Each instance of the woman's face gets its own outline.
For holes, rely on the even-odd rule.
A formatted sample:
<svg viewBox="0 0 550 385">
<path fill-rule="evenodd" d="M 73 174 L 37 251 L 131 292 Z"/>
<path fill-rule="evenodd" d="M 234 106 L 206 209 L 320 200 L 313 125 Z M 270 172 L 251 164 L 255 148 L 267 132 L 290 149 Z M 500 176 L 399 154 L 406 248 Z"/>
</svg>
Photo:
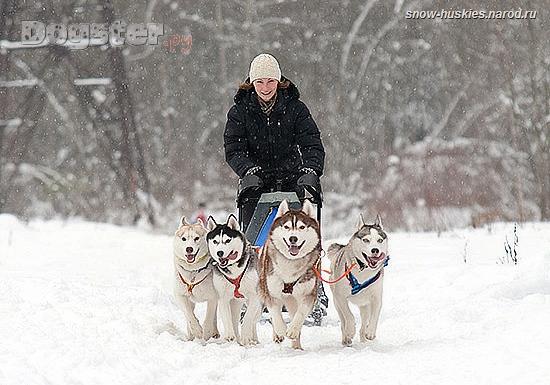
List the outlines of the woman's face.
<svg viewBox="0 0 550 385">
<path fill-rule="evenodd" d="M 277 79 L 267 78 L 262 78 L 254 81 L 253 84 L 256 92 L 262 100 L 266 102 L 272 99 L 276 92 L 278 83 Z"/>
</svg>

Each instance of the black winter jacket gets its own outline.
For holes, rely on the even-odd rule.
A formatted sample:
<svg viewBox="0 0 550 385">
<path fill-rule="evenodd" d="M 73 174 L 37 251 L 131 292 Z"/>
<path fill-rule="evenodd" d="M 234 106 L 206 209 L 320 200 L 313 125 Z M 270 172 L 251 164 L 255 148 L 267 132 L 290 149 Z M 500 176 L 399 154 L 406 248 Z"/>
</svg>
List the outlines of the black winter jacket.
<svg viewBox="0 0 550 385">
<path fill-rule="evenodd" d="M 261 176 L 266 183 L 270 180 L 295 178 L 299 176 L 301 167 L 307 167 L 315 170 L 320 177 L 323 173 L 325 152 L 321 140 L 319 130 L 307 107 L 299 98 L 300 94 L 296 86 L 291 82 L 289 87 L 278 89 L 276 103 L 269 117 L 262 111 L 254 88 L 247 90 L 239 89 L 234 98 L 235 103 L 228 112 L 224 136 L 224 142 L 226 161 L 241 179 L 250 167 L 261 166 L 263 171 Z"/>
</svg>

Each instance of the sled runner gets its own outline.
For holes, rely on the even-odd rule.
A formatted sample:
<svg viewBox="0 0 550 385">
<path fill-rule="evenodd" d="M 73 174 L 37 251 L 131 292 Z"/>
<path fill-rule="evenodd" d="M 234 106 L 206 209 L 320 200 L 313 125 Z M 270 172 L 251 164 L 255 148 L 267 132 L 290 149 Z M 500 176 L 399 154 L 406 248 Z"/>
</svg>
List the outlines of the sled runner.
<svg viewBox="0 0 550 385">
<path fill-rule="evenodd" d="M 319 225 L 321 221 L 322 192 L 318 177 L 306 174 L 298 180 L 298 186 L 303 188 L 305 192 L 304 198 L 300 199 L 296 192 L 275 191 L 262 193 L 258 199 L 257 195 L 257 191 L 261 186 L 261 179 L 254 175 L 245 176 L 240 182 L 237 197 L 237 203 L 239 222 L 249 242 L 260 249 L 266 241 L 273 223 L 277 215 L 277 211 L 280 203 L 286 199 L 291 209 L 301 209 L 304 200 L 308 199 L 316 206 L 317 212 L 316 214 Z M 327 315 L 326 310 L 328 306 L 328 298 L 325 293 L 322 282 L 318 286 L 317 300 L 306 324 L 320 326 L 322 317 Z M 246 221 L 242 214 L 244 205 L 252 203 L 255 203 L 255 209 L 249 221 Z"/>
</svg>

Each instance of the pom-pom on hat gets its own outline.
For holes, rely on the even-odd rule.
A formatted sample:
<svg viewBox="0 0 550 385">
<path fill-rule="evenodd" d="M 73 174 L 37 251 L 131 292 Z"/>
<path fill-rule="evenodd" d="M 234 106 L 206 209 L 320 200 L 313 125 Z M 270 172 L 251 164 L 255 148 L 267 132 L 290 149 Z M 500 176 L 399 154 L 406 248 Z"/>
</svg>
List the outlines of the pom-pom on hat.
<svg viewBox="0 0 550 385">
<path fill-rule="evenodd" d="M 254 58 L 251 63 L 249 73 L 250 83 L 258 79 L 265 78 L 270 78 L 275 79 L 279 81 L 281 80 L 281 72 L 279 64 L 275 58 L 271 55 L 266 53 L 262 53 Z"/>
</svg>

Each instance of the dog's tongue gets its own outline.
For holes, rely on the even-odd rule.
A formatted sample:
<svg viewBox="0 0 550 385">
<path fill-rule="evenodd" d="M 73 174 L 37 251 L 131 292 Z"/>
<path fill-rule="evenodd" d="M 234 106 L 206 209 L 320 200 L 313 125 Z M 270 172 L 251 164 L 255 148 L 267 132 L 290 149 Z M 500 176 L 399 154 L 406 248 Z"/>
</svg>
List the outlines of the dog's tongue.
<svg viewBox="0 0 550 385">
<path fill-rule="evenodd" d="M 193 254 L 187 254 L 186 257 L 188 263 L 193 263 L 195 258 L 195 255 Z"/>
<path fill-rule="evenodd" d="M 299 252 L 300 251 L 300 247 L 296 245 L 292 245 L 289 247 L 289 251 L 291 255 L 296 256 Z"/>
<path fill-rule="evenodd" d="M 238 252 L 236 251 L 232 251 L 227 257 L 227 259 L 234 260 L 237 258 L 238 254 Z"/>
</svg>

